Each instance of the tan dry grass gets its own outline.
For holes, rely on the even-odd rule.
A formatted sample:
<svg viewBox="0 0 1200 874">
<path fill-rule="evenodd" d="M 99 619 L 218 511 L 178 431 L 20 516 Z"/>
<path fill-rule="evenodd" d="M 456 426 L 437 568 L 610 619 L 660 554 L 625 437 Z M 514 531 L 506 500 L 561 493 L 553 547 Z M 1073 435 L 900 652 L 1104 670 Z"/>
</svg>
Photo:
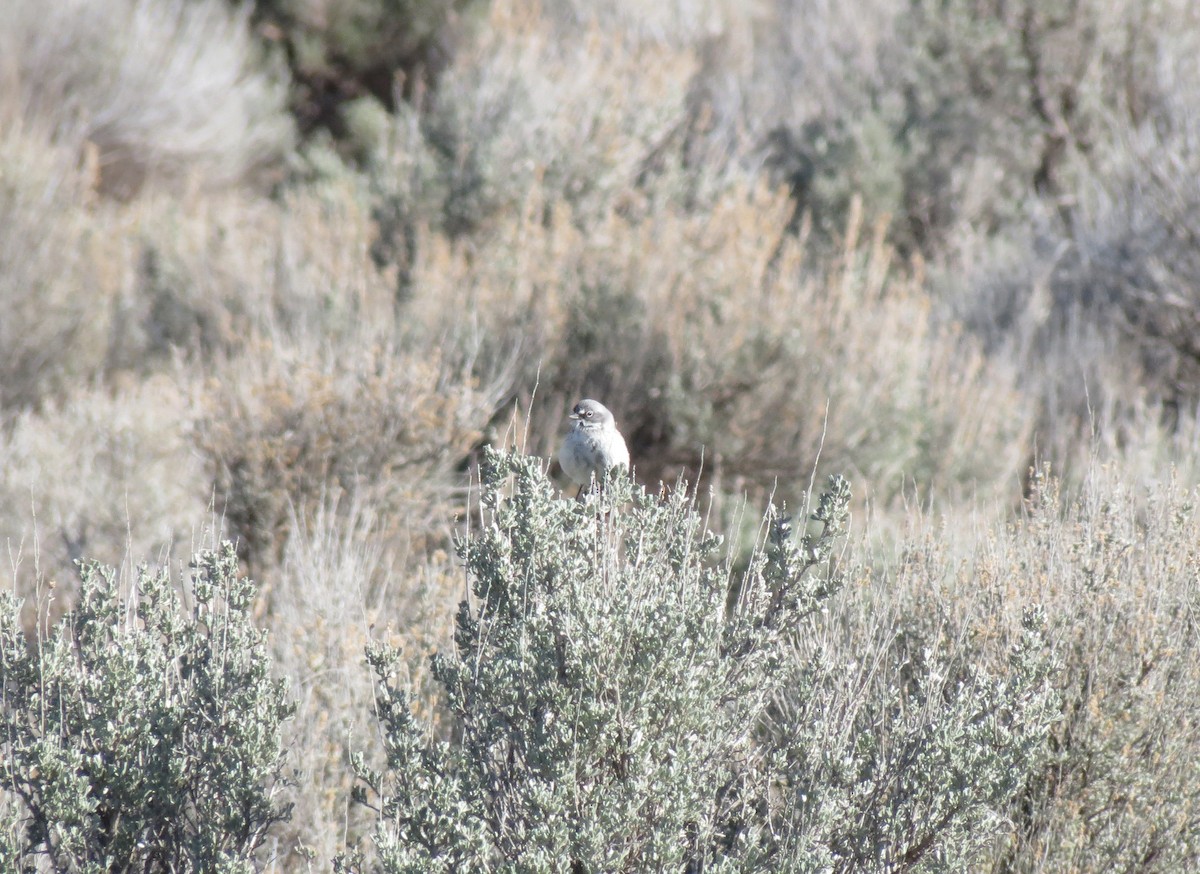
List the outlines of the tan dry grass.
<svg viewBox="0 0 1200 874">
<path fill-rule="evenodd" d="M 279 834 L 282 870 L 292 870 L 306 854 L 313 870 L 326 870 L 333 857 L 366 836 L 375 823 L 367 810 L 349 801 L 354 779 L 348 756 L 362 751 L 376 767 L 380 749 L 373 719 L 374 687 L 363 657 L 368 640 L 382 640 L 404 649 L 411 687 L 419 692 L 428 682 L 428 657 L 434 650 L 450 645 L 451 619 L 464 582 L 444 552 L 434 552 L 426 558 L 413 554 L 411 543 L 397 537 L 397 522 L 367 506 L 328 501 L 307 517 L 295 516 L 277 582 L 268 593 L 269 608 L 264 618 L 271 630 L 272 649 L 278 671 L 291 679 L 298 706 L 296 717 L 286 727 L 296 779 L 287 792 L 296 805 L 293 819 Z M 408 538 L 418 541 L 425 536 L 418 520 Z"/>
</svg>

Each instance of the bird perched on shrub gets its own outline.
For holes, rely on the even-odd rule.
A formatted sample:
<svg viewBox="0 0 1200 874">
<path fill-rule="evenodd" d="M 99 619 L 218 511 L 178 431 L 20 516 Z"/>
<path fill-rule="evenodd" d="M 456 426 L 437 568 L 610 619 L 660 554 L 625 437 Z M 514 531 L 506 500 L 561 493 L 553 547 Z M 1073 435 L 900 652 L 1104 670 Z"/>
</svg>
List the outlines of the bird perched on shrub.
<svg viewBox="0 0 1200 874">
<path fill-rule="evenodd" d="M 617 428 L 613 414 L 601 402 L 585 398 L 575 405 L 569 417 L 574 423 L 564 439 L 559 455 L 559 461 L 565 473 L 581 487 L 580 492 L 594 482 L 601 484 L 611 470 L 621 467 L 628 471 L 630 466 L 630 456 L 624 439 Z"/>
</svg>

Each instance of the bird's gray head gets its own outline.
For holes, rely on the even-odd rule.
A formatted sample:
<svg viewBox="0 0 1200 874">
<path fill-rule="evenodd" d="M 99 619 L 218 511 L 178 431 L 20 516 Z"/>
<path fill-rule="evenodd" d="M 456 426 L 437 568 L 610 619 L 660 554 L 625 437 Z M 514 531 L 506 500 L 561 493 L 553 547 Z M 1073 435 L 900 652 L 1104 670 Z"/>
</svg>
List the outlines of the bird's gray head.
<svg viewBox="0 0 1200 874">
<path fill-rule="evenodd" d="M 574 406 L 570 417 L 578 423 L 576 427 L 581 427 L 586 429 L 601 428 L 614 425 L 614 418 L 611 412 L 600 402 L 590 399 L 584 399 Z"/>
</svg>

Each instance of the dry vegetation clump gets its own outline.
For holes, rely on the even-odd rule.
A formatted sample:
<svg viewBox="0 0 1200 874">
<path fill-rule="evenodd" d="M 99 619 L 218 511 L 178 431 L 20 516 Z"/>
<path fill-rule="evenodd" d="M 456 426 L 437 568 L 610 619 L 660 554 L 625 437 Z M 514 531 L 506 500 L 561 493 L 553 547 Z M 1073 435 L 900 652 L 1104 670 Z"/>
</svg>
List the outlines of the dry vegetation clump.
<svg viewBox="0 0 1200 874">
<path fill-rule="evenodd" d="M 949 314 L 982 340 L 990 358 L 1009 358 L 1024 375 L 1021 388 L 1038 406 L 1037 444 L 1043 457 L 1052 458 L 1071 476 L 1083 470 L 1096 442 L 1117 458 L 1152 444 L 1193 443 L 1200 376 L 1195 363 L 1196 207 L 1195 89 L 1200 22 L 1195 5 L 1170 1 L 1146 4 L 1078 4 L 1061 17 L 1032 20 L 1055 23 L 1047 29 L 1042 59 L 1046 93 L 1059 95 L 1048 105 L 1058 126 L 1041 140 L 1056 169 L 1037 185 L 1012 222 L 997 233 L 957 233 L 939 297 Z"/>
<path fill-rule="evenodd" d="M 0 527 L 8 550 L 22 557 L 13 574 L 28 583 L 36 573 L 59 584 L 58 597 L 69 606 L 79 575 L 73 562 L 86 557 L 127 569 L 148 559 L 162 560 L 191 546 L 199 529 L 206 523 L 206 509 L 211 499 L 211 481 L 185 435 L 189 417 L 188 396 L 177 383 L 163 376 L 113 391 L 103 388 L 75 390 L 62 401 L 17 415 L 0 435 Z M 17 579 L 7 577 L 5 587 L 12 590 Z"/>
<path fill-rule="evenodd" d="M 274 567 L 282 559 L 294 513 L 304 516 L 328 500 L 341 498 L 367 505 L 425 543 L 439 539 L 449 512 L 446 500 L 461 488 L 464 463 L 495 409 L 494 387 L 476 388 L 468 378 L 425 355 L 415 356 L 384 346 L 340 350 L 339 359 L 286 361 L 275 347 L 265 345 L 257 354 L 247 354 L 225 365 L 207 389 L 195 427 L 197 445 L 213 470 L 219 510 L 237 536 L 242 557 L 261 570 Z"/>
<path fill-rule="evenodd" d="M 444 75 L 425 106 L 400 107 L 389 142 L 374 161 L 373 176 L 379 193 L 380 253 L 406 268 L 411 265 L 412 236 L 429 225 L 453 237 L 483 238 L 529 205 L 529 191 L 539 189 L 547 211 L 569 204 L 577 223 L 583 227 L 614 209 L 639 210 L 649 196 L 666 194 L 670 185 L 683 185 L 676 170 L 679 135 L 686 121 L 688 85 L 697 64 L 694 55 L 622 31 L 608 32 L 593 25 L 571 39 L 558 38 L 554 29 L 532 5 L 497 3 L 480 35 Z"/>
<path fill-rule="evenodd" d="M 360 184 L 340 170 L 306 187 L 282 192 L 275 201 L 239 191 L 181 198 L 148 194 L 122 211 L 129 228 L 125 244 L 129 266 L 119 314 L 122 342 L 110 357 L 119 365 L 136 371 L 158 368 L 177 357 L 189 358 L 199 371 L 253 349 L 255 340 L 264 339 L 291 353 L 360 346 L 364 333 L 380 337 L 395 329 L 394 277 L 367 256 L 375 232 Z"/>
<path fill-rule="evenodd" d="M 1195 243 L 1200 226 L 1200 192 L 1195 181 L 1200 165 L 1194 144 L 1194 129 L 1163 135 L 1145 132 L 1116 153 L 1108 174 L 1085 192 L 1069 224 L 1044 213 L 1010 244 L 992 242 L 969 272 L 970 294 L 956 306 L 968 328 L 985 342 L 993 356 L 1008 356 L 1029 373 L 1024 388 L 1039 403 L 1039 441 L 1048 456 L 1077 467 L 1086 461 L 1088 437 L 1094 434 L 1118 453 L 1138 444 L 1146 433 L 1193 434 L 1200 395 L 1200 350 L 1197 346 L 1200 275 Z"/>
<path fill-rule="evenodd" d="M 761 14 L 760 8 L 748 9 L 736 0 L 675 0 L 654 4 L 643 3 L 638 0 L 615 0 L 602 4 L 589 3 L 585 0 L 561 0 L 550 4 L 524 4 L 525 9 L 535 9 L 543 22 L 552 26 L 559 40 L 574 39 L 581 30 L 591 28 L 606 32 L 618 32 L 639 43 L 654 44 L 690 50 L 715 37 L 744 31 L 748 21 Z M 523 3 L 510 3 L 493 5 L 522 9 Z"/>
<path fill-rule="evenodd" d="M 822 213 L 820 221 L 841 222 L 797 246 L 789 233 L 806 227 L 795 203 L 757 189 L 738 162 L 756 160 L 740 146 L 715 166 L 694 167 L 707 97 L 697 62 L 748 49 L 738 41 L 697 54 L 653 45 L 637 15 L 603 30 L 593 26 L 581 44 L 553 39 L 572 17 L 562 9 L 546 18 L 522 5 L 497 4 L 485 35 L 461 52 L 423 113 L 416 107 L 396 125 L 393 145 L 373 171 L 381 192 L 379 258 L 397 266 L 407 314 L 471 353 L 474 364 L 498 369 L 516 356 L 522 385 L 539 384 L 531 448 L 548 454 L 556 441 L 561 412 L 580 392 L 618 399 L 617 413 L 637 444 L 641 472 L 651 480 L 697 470 L 701 450 L 732 493 L 775 480 L 806 480 L 824 433 L 830 470 L 849 463 L 890 501 L 909 481 L 939 492 L 1012 490 L 1016 470 L 1031 456 L 1029 406 L 1013 392 L 1011 364 L 990 361 L 952 326 L 937 328 L 921 270 L 892 255 L 893 228 L 881 218 L 875 234 L 863 232 L 863 210 L 848 187 L 841 212 Z M 886 212 L 876 198 L 868 198 L 867 214 Z M 837 48 L 862 60 L 866 48 Z M 659 71 L 647 91 L 646 65 Z"/>
<path fill-rule="evenodd" d="M 365 748 L 375 750 L 369 716 L 375 703 L 372 679 L 362 659 L 369 642 L 382 641 L 403 649 L 405 680 L 417 691 L 429 686 L 427 653 L 450 646 L 453 607 L 463 588 L 462 574 L 445 552 L 418 550 L 413 542 L 426 538 L 423 519 L 396 519 L 375 509 L 374 502 L 344 498 L 345 504 L 331 497 L 306 516 L 294 515 L 278 576 L 281 583 L 273 588 L 263 621 L 270 627 L 273 658 L 280 674 L 292 678 L 297 714 L 284 728 L 284 737 L 297 777 L 284 791 L 285 799 L 295 804 L 292 820 L 273 837 L 284 870 L 291 870 L 304 857 L 320 871 L 339 853 L 369 833 L 375 818 L 351 801 L 354 776 L 349 753 Z M 372 751 L 370 759 L 377 766 L 380 758 Z"/>
<path fill-rule="evenodd" d="M 68 149 L 48 147 L 39 130 L 0 123 L 0 228 L 0 303 L 3 307 L 0 329 L 0 409 L 33 406 L 80 383 L 90 382 L 104 367 L 109 344 L 108 325 L 116 295 L 109 276 L 99 267 L 112 247 L 87 207 L 93 196 L 87 174 L 76 167 L 75 158 Z"/>
<path fill-rule="evenodd" d="M 863 197 L 871 221 L 883 216 L 902 216 L 901 152 L 881 114 L 891 101 L 884 99 L 876 106 L 871 94 L 888 80 L 881 69 L 904 7 L 896 0 L 861 0 L 853 4 L 814 3 L 809 0 L 782 0 L 758 7 L 744 29 L 708 41 L 692 93 L 697 115 L 691 131 L 688 153 L 706 165 L 719 164 L 732 154 L 777 185 L 787 187 L 795 201 L 794 228 L 807 213 L 818 238 L 826 239 L 842 233 L 853 198 Z"/>
<path fill-rule="evenodd" d="M 1025 785 L 1013 815 L 1011 837 L 995 848 L 992 865 L 995 871 L 1184 871 L 1200 865 L 1200 726 L 1191 703 L 1200 691 L 1200 645 L 1193 616 L 1200 565 L 1197 493 L 1169 477 L 1152 484 L 1126 485 L 1118 469 L 1093 469 L 1078 500 L 1061 496 L 1061 483 L 1040 470 L 1034 478 L 1027 513 L 1010 526 L 979 525 L 973 543 L 951 551 L 942 532 L 931 530 L 912 541 L 903 563 L 880 591 L 866 596 L 862 613 L 869 617 L 897 610 L 925 640 L 970 629 L 962 644 L 969 664 L 984 664 L 1005 658 L 1023 605 L 1040 604 L 1046 613 L 1047 639 L 1062 663 L 1051 675 L 1060 700 L 1060 716 L 1052 728 L 1046 765 Z M 857 632 L 847 635 L 846 643 L 863 639 Z"/>
<path fill-rule="evenodd" d="M 1114 125 L 1135 122 L 1154 75 L 1155 40 L 1171 32 L 1187 5 L 1174 0 L 1158 3 L 1057 0 L 1023 3 L 923 0 L 908 4 L 874 0 L 852 4 L 778 3 L 764 19 L 756 40 L 761 60 L 717 95 L 716 109 L 755 124 L 754 140 L 774 178 L 789 185 L 801 211 L 811 210 L 818 232 L 836 232 L 854 196 L 864 196 L 870 215 L 894 215 L 892 240 L 903 249 L 931 255 L 954 246 L 956 233 L 969 226 L 995 232 L 1022 222 L 1024 205 L 1039 199 L 1070 211 L 1078 182 L 1076 172 L 1106 141 Z"/>
<path fill-rule="evenodd" d="M 80 151 L 95 148 L 100 186 L 107 192 L 128 198 L 151 178 L 196 182 L 208 187 L 235 184 L 278 162 L 290 146 L 292 125 L 284 111 L 285 89 L 279 77 L 265 68 L 263 53 L 246 26 L 246 8 L 236 12 L 222 0 L 143 2 L 139 0 L 109 0 L 103 3 L 69 0 L 48 5 L 31 0 L 8 3 L 0 50 L 6 59 L 2 82 L 7 123 L 23 119 L 40 122 L 64 144 Z"/>
<path fill-rule="evenodd" d="M 325 129 L 350 153 L 364 144 L 356 135 L 354 116 L 365 104 L 394 112 L 397 102 L 434 80 L 452 62 L 461 30 L 474 20 L 483 4 L 477 0 L 264 0 L 253 5 L 254 30 L 270 44 L 280 46 L 291 73 L 290 108 L 303 132 Z"/>
</svg>

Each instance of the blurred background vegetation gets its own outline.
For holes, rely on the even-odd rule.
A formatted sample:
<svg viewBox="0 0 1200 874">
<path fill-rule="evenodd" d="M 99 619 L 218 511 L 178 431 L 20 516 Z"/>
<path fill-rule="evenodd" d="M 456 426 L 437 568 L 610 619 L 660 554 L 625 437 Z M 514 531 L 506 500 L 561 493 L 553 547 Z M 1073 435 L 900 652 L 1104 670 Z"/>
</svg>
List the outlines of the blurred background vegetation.
<svg viewBox="0 0 1200 874">
<path fill-rule="evenodd" d="M 994 659 L 1008 644 L 990 625 L 1025 601 L 1057 605 L 1070 655 L 1058 767 L 1033 788 L 1007 842 L 990 849 L 982 870 L 1186 870 L 1198 851 L 1200 731 L 1189 705 L 1200 690 L 1194 619 L 1200 565 L 1191 499 L 1200 476 L 1200 7 L 1189 0 L 541 0 L 57 0 L 0 0 L 0 530 L 3 588 L 25 594 L 53 579 L 58 610 L 72 605 L 83 555 L 121 567 L 182 556 L 218 536 L 237 538 L 241 563 L 262 585 L 258 615 L 299 700 L 288 741 L 306 775 L 290 788 L 295 816 L 273 834 L 283 864 L 303 854 L 317 870 L 367 827 L 349 803 L 348 737 L 360 747 L 373 690 L 361 656 L 369 638 L 403 645 L 415 689 L 428 683 L 427 652 L 446 643 L 463 580 L 449 543 L 469 512 L 469 487 L 480 448 L 490 442 L 549 457 L 574 399 L 592 395 L 614 409 L 643 484 L 698 480 L 712 526 L 744 544 L 768 495 L 798 502 L 816 476 L 839 471 L 855 482 L 858 552 L 873 561 L 869 581 L 838 596 L 846 641 L 875 608 L 917 629 L 976 628 L 971 646 Z"/>
</svg>

